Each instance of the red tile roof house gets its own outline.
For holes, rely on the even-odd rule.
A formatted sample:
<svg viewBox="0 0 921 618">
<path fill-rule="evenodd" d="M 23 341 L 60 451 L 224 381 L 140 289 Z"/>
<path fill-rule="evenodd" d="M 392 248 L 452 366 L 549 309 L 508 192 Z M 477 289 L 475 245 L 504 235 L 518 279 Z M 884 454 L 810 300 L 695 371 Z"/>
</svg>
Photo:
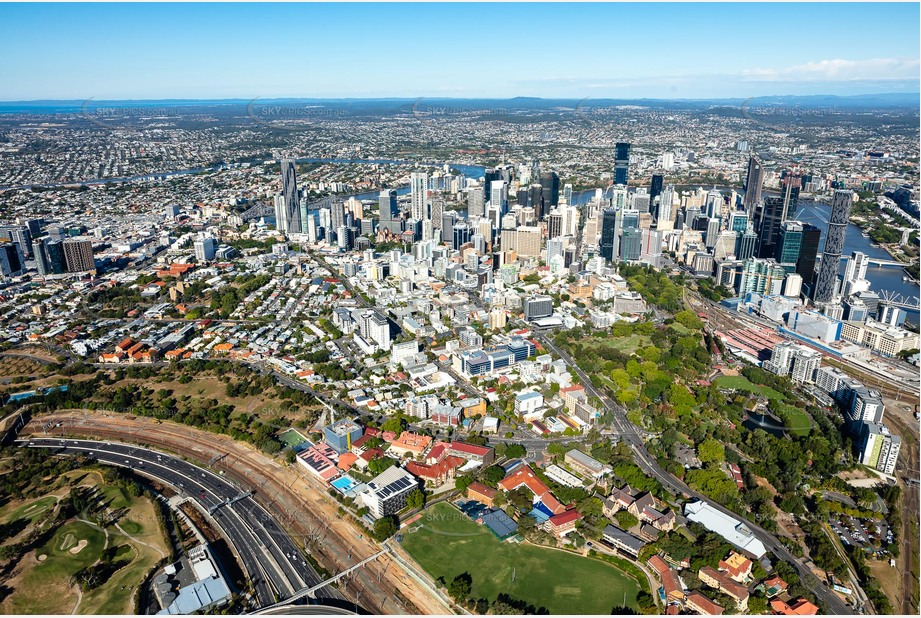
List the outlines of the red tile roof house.
<svg viewBox="0 0 921 618">
<path fill-rule="evenodd" d="M 442 459 L 439 463 L 433 464 L 428 464 L 411 461 L 407 462 L 404 467 L 409 473 L 427 482 L 430 482 L 436 485 L 441 485 L 449 479 L 454 478 L 456 469 L 463 465 L 467 462 L 459 457 L 449 456 Z"/>
<path fill-rule="evenodd" d="M 494 498 L 498 491 L 479 482 L 473 482 L 468 486 L 466 494 L 468 499 L 476 500 L 491 508 L 493 507 Z"/>
<path fill-rule="evenodd" d="M 726 559 L 719 561 L 718 566 L 719 570 L 724 571 L 735 581 L 744 584 L 749 577 L 753 567 L 752 561 L 739 553 L 733 551 Z"/>
<path fill-rule="evenodd" d="M 768 598 L 778 595 L 785 591 L 788 587 L 788 583 L 786 582 L 778 576 L 774 575 L 764 581 L 765 593 Z"/>
<path fill-rule="evenodd" d="M 449 444 L 444 442 L 436 442 L 425 456 L 425 463 L 434 464 L 439 462 L 449 455 Z"/>
<path fill-rule="evenodd" d="M 566 510 L 564 506 L 553 496 L 548 487 L 534 474 L 530 467 L 523 465 L 518 468 L 510 475 L 498 483 L 499 487 L 506 491 L 512 491 L 520 486 L 524 485 L 548 508 L 555 514 L 560 514 Z"/>
<path fill-rule="evenodd" d="M 686 602 L 686 606 L 690 609 L 702 615 L 722 615 L 725 610 L 721 606 L 711 601 L 706 597 L 700 593 L 695 591 L 687 595 Z"/>
<path fill-rule="evenodd" d="M 574 509 L 572 509 L 550 517 L 545 523 L 545 529 L 559 539 L 561 539 L 576 530 L 576 522 L 583 517 Z"/>
<path fill-rule="evenodd" d="M 709 566 L 704 566 L 698 572 L 698 577 L 703 583 L 724 593 L 731 597 L 736 601 L 737 609 L 742 610 L 746 610 L 749 597 L 748 589 L 732 580 L 727 573 L 718 571 Z"/>
<path fill-rule="evenodd" d="M 423 454 L 428 449 L 432 442 L 432 438 L 429 436 L 418 434 L 411 432 L 405 431 L 400 434 L 399 438 L 394 439 L 390 444 L 388 451 L 393 453 L 399 457 L 409 454 L 416 456 Z"/>
<path fill-rule="evenodd" d="M 682 601 L 685 597 L 681 583 L 677 575 L 659 555 L 653 555 L 647 562 L 650 567 L 655 570 L 662 584 L 664 594 L 668 601 Z"/>
<path fill-rule="evenodd" d="M 340 470 L 346 471 L 352 467 L 356 462 L 358 460 L 358 456 L 351 452 L 347 451 L 339 456 L 337 466 Z"/>
<path fill-rule="evenodd" d="M 481 461 L 484 467 L 492 464 L 495 458 L 495 453 L 494 449 L 490 447 L 471 444 L 464 442 L 456 441 L 451 443 L 448 452 L 452 455 L 462 457 L 468 460 Z"/>
<path fill-rule="evenodd" d="M 781 600 L 777 599 L 770 601 L 771 608 L 776 615 L 817 615 L 819 608 L 804 598 L 799 598 L 796 602 L 789 604 Z"/>
<path fill-rule="evenodd" d="M 384 457 L 384 451 L 378 448 L 375 448 L 364 451 L 358 458 L 365 463 L 361 465 L 357 460 L 355 465 L 359 465 L 362 468 L 364 468 L 373 460 L 379 457 Z"/>
</svg>

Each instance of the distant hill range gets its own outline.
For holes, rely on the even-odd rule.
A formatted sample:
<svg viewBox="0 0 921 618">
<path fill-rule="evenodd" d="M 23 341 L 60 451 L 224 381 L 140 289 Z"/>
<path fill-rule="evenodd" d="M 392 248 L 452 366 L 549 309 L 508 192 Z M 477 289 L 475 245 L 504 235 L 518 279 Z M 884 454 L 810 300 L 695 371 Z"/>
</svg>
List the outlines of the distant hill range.
<svg viewBox="0 0 921 618">
<path fill-rule="evenodd" d="M 438 108 L 480 110 L 548 111 L 624 106 L 673 109 L 698 109 L 710 107 L 778 107 L 856 109 L 881 109 L 890 108 L 919 109 L 920 93 L 884 93 L 843 96 L 833 95 L 783 95 L 746 98 L 698 99 L 613 99 L 609 98 L 561 99 L 518 97 L 507 99 L 465 98 L 294 98 L 260 99 L 174 99 L 148 100 L 45 100 L 0 102 L 0 113 L 34 113 L 38 114 L 96 112 L 101 108 L 223 108 L 227 110 L 275 105 L 287 107 L 305 106 L 309 107 L 346 109 L 353 114 L 367 113 L 412 112 L 437 113 Z"/>
</svg>

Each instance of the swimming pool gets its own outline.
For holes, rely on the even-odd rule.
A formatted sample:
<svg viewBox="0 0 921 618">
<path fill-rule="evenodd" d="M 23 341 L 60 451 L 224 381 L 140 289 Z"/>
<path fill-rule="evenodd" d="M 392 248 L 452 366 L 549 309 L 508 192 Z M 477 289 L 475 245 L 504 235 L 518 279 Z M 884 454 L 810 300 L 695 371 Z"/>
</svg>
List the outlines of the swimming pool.
<svg viewBox="0 0 921 618">
<path fill-rule="evenodd" d="M 359 484 L 348 476 L 341 476 L 331 482 L 331 485 L 343 494 L 347 494 Z"/>
</svg>

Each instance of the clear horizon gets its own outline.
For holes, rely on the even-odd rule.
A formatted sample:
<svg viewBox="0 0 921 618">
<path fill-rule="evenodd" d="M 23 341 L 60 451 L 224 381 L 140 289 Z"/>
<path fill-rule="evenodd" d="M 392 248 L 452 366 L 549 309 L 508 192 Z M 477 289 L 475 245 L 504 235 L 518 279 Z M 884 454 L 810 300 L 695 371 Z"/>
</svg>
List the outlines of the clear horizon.
<svg viewBox="0 0 921 618">
<path fill-rule="evenodd" d="M 739 96 L 686 98 L 650 97 L 606 97 L 575 99 L 576 98 L 530 96 L 524 95 L 505 97 L 460 97 L 442 96 L 404 97 L 381 95 L 382 96 L 351 97 L 293 96 L 270 98 L 258 98 L 260 102 L 283 101 L 372 101 L 456 100 L 493 101 L 511 101 L 519 99 L 554 101 L 605 101 L 603 100 L 688 102 L 703 101 L 736 100 L 744 98 Z M 229 96 L 221 98 L 182 98 L 170 97 L 156 98 L 90 99 L 86 100 L 74 99 L 44 99 L 0 100 L 0 105 L 15 104 L 52 103 L 64 104 L 109 102 L 126 103 L 137 102 L 141 103 L 188 102 L 225 102 L 229 101 L 242 103 L 253 101 L 239 96 Z M 755 98 L 829 97 L 850 98 L 867 97 L 906 96 L 910 95 L 921 96 L 921 91 L 906 91 L 904 92 L 892 92 L 841 94 L 820 93 L 801 95 L 778 93 L 759 95 Z"/>
<path fill-rule="evenodd" d="M 697 4 L 620 4 L 65 4 L 0 4 L 0 18 L 7 26 L 0 53 L 16 60 L 0 68 L 0 102 L 88 100 L 195 100 L 305 98 L 325 99 L 440 98 L 505 99 L 524 96 L 551 99 L 715 99 L 766 96 L 912 94 L 921 91 L 918 24 L 921 14 L 917 3 Z M 41 46 L 35 46 L 36 27 L 41 34 Z"/>
</svg>

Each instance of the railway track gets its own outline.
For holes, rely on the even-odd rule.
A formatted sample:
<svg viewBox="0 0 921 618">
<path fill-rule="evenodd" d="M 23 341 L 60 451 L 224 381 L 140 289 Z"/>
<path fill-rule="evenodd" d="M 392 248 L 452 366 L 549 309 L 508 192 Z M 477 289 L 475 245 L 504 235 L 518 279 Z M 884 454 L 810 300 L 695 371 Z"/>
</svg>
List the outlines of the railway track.
<svg viewBox="0 0 921 618">
<path fill-rule="evenodd" d="M 145 418 L 129 419 L 121 416 L 61 412 L 37 418 L 26 430 L 41 436 L 40 423 L 62 422 L 62 426 L 54 430 L 55 434 L 84 435 L 150 445 L 205 464 L 213 459 L 212 468 L 238 481 L 243 488 L 253 490 L 260 505 L 273 513 L 281 525 L 304 546 L 309 555 L 322 554 L 324 566 L 334 574 L 379 551 L 379 547 L 360 535 L 351 524 L 335 514 L 335 509 L 321 488 L 310 484 L 311 479 L 287 470 L 275 461 L 229 438 L 170 423 L 161 423 Z M 408 578 L 401 578 L 389 561 L 358 570 L 339 586 L 341 591 L 346 591 L 370 611 L 380 614 L 446 613 L 443 605 L 418 589 Z M 279 478 L 283 471 L 290 482 Z"/>
</svg>

